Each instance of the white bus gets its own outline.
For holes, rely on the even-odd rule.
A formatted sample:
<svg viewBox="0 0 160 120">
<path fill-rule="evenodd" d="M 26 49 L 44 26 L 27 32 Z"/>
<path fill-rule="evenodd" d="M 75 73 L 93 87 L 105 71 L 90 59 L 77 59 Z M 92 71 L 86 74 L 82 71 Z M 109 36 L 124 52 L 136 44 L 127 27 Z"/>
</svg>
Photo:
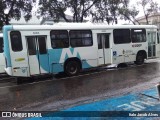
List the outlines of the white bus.
<svg viewBox="0 0 160 120">
<path fill-rule="evenodd" d="M 134 62 L 137 64 L 143 64 L 145 59 L 160 57 L 160 44 L 159 40 L 157 36 L 157 27 L 152 25 L 118 25 L 110 26 L 102 24 L 98 25 L 83 23 L 68 23 L 66 24 L 44 25 L 12 25 L 3 27 L 4 39 L 4 52 L 7 64 L 5 69 L 7 73 L 11 76 L 30 77 L 35 75 L 55 73 L 64 72 L 69 76 L 76 75 L 83 69 L 101 66 L 115 64 L 130 62 Z"/>
<path fill-rule="evenodd" d="M 0 33 L 0 73 L 5 73 L 5 69 L 4 71 L 5 65 L 5 59 L 3 53 L 3 35 L 4 34 Z"/>
</svg>

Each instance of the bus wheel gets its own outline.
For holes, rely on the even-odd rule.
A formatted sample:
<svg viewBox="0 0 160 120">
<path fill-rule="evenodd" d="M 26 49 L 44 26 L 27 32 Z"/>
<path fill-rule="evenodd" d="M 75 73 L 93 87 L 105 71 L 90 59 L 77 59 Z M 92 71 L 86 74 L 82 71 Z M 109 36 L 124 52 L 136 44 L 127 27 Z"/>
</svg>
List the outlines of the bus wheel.
<svg viewBox="0 0 160 120">
<path fill-rule="evenodd" d="M 76 61 L 68 61 L 65 66 L 65 72 L 68 76 L 72 76 L 77 75 L 80 71 L 80 66 L 78 62 Z"/>
<path fill-rule="evenodd" d="M 125 63 L 121 63 L 117 65 L 117 68 L 124 68 L 129 66 Z"/>
<path fill-rule="evenodd" d="M 136 59 L 135 64 L 140 65 L 144 63 L 144 57 L 143 53 L 138 53 Z"/>
</svg>

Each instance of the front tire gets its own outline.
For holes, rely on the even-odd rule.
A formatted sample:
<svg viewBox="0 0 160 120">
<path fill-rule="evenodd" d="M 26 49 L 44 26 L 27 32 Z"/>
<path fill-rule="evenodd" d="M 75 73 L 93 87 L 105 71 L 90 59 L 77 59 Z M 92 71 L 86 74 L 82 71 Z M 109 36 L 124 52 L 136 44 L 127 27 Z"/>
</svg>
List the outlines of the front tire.
<svg viewBox="0 0 160 120">
<path fill-rule="evenodd" d="M 65 68 L 65 73 L 69 76 L 73 76 L 77 75 L 80 71 L 80 66 L 78 62 L 76 61 L 70 61 L 66 63 Z"/>
</svg>

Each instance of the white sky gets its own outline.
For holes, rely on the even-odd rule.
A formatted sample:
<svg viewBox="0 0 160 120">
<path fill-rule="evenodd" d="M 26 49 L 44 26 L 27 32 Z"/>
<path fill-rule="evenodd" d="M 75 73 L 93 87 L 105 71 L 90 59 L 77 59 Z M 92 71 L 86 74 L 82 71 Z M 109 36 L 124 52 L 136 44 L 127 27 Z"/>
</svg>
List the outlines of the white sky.
<svg viewBox="0 0 160 120">
<path fill-rule="evenodd" d="M 139 6 L 138 9 L 139 10 L 139 14 L 136 16 L 136 18 L 144 16 L 143 10 L 142 10 L 142 6 Z M 137 2 L 141 0 L 130 0 L 130 6 L 137 6 Z M 119 24 L 128 24 L 129 23 L 128 21 L 120 20 L 118 21 L 119 22 Z M 160 7 L 160 0 L 153 0 L 154 2 L 157 2 L 159 4 L 159 7 Z M 131 23 L 131 22 L 130 23 Z"/>
<path fill-rule="evenodd" d="M 139 6 L 138 11 L 139 9 L 139 13 L 137 17 L 140 17 L 144 15 L 143 13 L 142 6 Z M 137 1 L 141 1 L 139 0 L 130 0 L 130 5 L 133 5 L 138 6 L 136 5 Z M 153 1 L 158 3 L 160 7 L 160 0 L 153 0 Z"/>
</svg>

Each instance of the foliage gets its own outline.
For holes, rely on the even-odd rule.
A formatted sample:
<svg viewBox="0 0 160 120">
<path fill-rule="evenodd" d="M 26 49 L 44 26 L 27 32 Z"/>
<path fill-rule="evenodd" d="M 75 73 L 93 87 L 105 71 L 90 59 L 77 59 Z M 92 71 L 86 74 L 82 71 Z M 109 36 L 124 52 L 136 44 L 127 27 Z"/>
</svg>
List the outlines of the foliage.
<svg viewBox="0 0 160 120">
<path fill-rule="evenodd" d="M 133 22 L 134 22 L 131 17 L 136 16 L 138 13 L 139 12 L 134 10 L 136 9 L 130 9 L 129 6 L 129 0 L 101 0 L 100 2 L 95 5 L 95 10 L 90 14 L 92 14 L 92 18 L 93 22 L 102 22 L 107 21 L 108 24 L 112 23 L 113 24 L 117 24 L 119 18 L 121 17 L 122 19 L 129 20 Z"/>
<path fill-rule="evenodd" d="M 138 23 L 137 19 L 136 21 L 136 16 L 138 15 L 139 11 L 137 7 L 135 6 L 129 6 L 130 0 L 40 0 L 39 5 L 39 12 L 42 16 L 46 18 L 49 17 L 53 18 L 53 20 L 58 22 L 60 19 L 64 19 L 67 22 L 83 22 L 85 17 L 92 17 L 92 21 L 95 22 L 105 22 L 105 20 L 108 24 L 112 24 L 117 23 L 119 18 L 130 21 L 134 24 Z M 4 24 L 8 24 L 12 17 L 13 18 L 17 20 L 19 20 L 23 15 L 26 21 L 28 21 L 32 16 L 31 12 L 32 10 L 32 3 L 36 1 L 37 0 L 1 0 L 0 3 L 0 24 L 1 28 Z M 149 24 L 148 17 L 152 14 L 158 12 L 159 8 L 158 4 L 152 0 L 139 0 L 138 4 L 138 8 L 141 4 L 146 19 L 146 23 Z M 72 18 L 68 17 L 67 16 L 65 11 L 70 10 L 72 14 Z"/>
<path fill-rule="evenodd" d="M 130 8 L 129 4 L 129 0 L 123 0 L 122 3 L 122 5 L 119 9 L 119 13 L 121 17 L 121 19 L 128 20 L 132 22 L 134 24 L 139 23 L 136 18 L 136 17 L 139 13 L 139 12 L 135 6 L 131 6 Z"/>
<path fill-rule="evenodd" d="M 4 24 L 7 24 L 8 25 L 10 20 L 12 19 L 10 18 L 13 18 L 17 20 L 19 20 L 21 17 L 23 12 L 23 15 L 26 21 L 27 21 L 31 18 L 32 2 L 35 2 L 31 0 L 1 0 L 0 3 L 0 24 L 1 28 Z"/>
<path fill-rule="evenodd" d="M 92 19 L 93 22 L 102 22 L 106 21 L 109 25 L 111 22 L 113 23 L 117 21 L 118 11 L 117 13 L 118 7 L 119 2 L 120 4 L 120 0 L 102 0 L 98 2 L 95 4 L 95 9 L 91 11 Z"/>
<path fill-rule="evenodd" d="M 39 13 L 45 17 L 48 17 L 49 16 L 53 18 L 58 21 L 61 17 L 62 18 L 67 22 L 83 22 L 85 17 L 88 17 L 91 9 L 99 0 L 41 0 L 40 2 L 40 6 L 41 6 L 39 11 L 41 12 Z M 71 10 L 73 18 L 74 19 L 71 19 L 67 18 L 65 12 L 67 9 Z"/>
<path fill-rule="evenodd" d="M 139 13 L 139 11 L 137 7 L 135 6 L 130 6 L 130 0 L 41 0 L 40 3 L 40 13 L 45 17 L 51 16 L 54 20 L 59 21 L 60 18 L 62 18 L 67 22 L 83 22 L 85 17 L 92 17 L 92 22 L 105 22 L 105 21 L 109 24 L 113 24 L 118 22 L 117 20 L 120 18 L 124 20 L 128 20 L 132 22 L 134 24 L 139 23 L 136 19 L 136 17 Z M 150 13 L 156 12 L 158 8 L 158 4 L 152 0 L 140 0 L 139 4 L 141 4 L 147 21 L 149 21 L 147 19 Z M 66 10 L 70 10 L 72 13 L 73 19 L 67 18 L 66 13 L 65 15 Z M 148 8 L 145 7 L 149 5 L 151 6 Z"/>
</svg>

